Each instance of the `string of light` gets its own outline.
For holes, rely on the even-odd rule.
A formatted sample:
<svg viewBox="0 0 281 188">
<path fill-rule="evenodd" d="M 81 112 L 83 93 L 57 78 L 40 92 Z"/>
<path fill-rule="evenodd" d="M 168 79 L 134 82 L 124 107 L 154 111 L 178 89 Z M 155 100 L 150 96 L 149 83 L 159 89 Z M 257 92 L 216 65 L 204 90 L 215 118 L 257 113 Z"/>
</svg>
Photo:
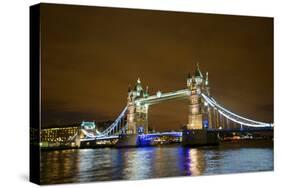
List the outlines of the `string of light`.
<svg viewBox="0 0 281 188">
<path fill-rule="evenodd" d="M 222 107 L 222 106 L 215 102 L 215 100 L 213 98 L 211 99 L 204 94 L 202 94 L 203 97 L 207 103 L 211 105 L 211 106 L 219 109 L 218 111 L 224 116 L 229 119 L 237 123 L 242 124 L 247 126 L 256 127 L 272 127 L 272 124 L 256 121 L 240 116 Z M 238 119 L 246 120 L 244 121 L 249 122 L 255 123 L 256 124 L 247 123 L 237 120 Z M 227 113 L 232 115 L 233 116 L 237 118 L 236 120 L 228 115 L 227 114 Z"/>
</svg>

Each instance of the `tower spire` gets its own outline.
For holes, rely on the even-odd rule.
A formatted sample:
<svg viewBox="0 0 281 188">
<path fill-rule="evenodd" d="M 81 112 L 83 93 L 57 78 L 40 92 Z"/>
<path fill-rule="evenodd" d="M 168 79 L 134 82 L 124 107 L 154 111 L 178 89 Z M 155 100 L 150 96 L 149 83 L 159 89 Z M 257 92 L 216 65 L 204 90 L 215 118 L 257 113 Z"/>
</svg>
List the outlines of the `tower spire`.
<svg viewBox="0 0 281 188">
<path fill-rule="evenodd" d="M 143 92 L 143 97 L 148 97 L 149 93 L 148 95 L 148 86 L 146 86 L 146 89 L 144 93 Z"/>
<path fill-rule="evenodd" d="M 129 84 L 128 88 L 128 92 L 131 92 L 131 85 Z"/>
<path fill-rule="evenodd" d="M 200 70 L 199 66 L 199 62 L 197 62 L 196 65 L 195 77 L 199 77 L 203 78 L 203 76 Z"/>
</svg>

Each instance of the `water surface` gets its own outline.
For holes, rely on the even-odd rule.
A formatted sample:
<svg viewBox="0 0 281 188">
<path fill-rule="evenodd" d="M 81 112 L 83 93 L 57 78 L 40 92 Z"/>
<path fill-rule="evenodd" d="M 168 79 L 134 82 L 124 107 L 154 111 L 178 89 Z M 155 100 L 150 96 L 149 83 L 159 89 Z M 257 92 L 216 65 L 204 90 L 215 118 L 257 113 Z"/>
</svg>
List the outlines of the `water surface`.
<svg viewBox="0 0 281 188">
<path fill-rule="evenodd" d="M 169 177 L 178 176 L 192 176 L 218 174 L 247 172 L 266 171 L 273 170 L 273 147 L 245 147 L 239 148 L 217 146 L 196 148 L 187 148 L 177 144 L 172 146 L 149 147 L 139 148 L 124 148 L 120 149 L 112 148 L 90 149 L 75 149 L 69 150 L 47 151 L 41 152 L 41 183 L 44 184 L 99 181 L 112 180 L 133 180 L 149 178 Z"/>
</svg>

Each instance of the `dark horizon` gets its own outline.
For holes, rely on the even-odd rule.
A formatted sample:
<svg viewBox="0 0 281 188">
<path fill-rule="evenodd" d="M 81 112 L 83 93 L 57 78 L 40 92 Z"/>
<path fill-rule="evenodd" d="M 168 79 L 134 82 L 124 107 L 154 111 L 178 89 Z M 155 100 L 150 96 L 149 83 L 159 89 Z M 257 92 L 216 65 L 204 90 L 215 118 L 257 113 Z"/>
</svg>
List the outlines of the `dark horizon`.
<svg viewBox="0 0 281 188">
<path fill-rule="evenodd" d="M 185 88 L 187 75 L 195 71 L 195 64 L 199 61 L 201 70 L 204 74 L 208 70 L 212 96 L 225 107 L 245 117 L 266 122 L 273 122 L 273 18 L 238 16 L 146 10 L 63 5 L 42 4 L 41 26 L 42 52 L 42 128 L 58 124 L 77 123 L 83 121 L 94 121 L 114 120 L 126 104 L 128 85 L 134 86 L 139 76 L 144 88 L 148 85 L 151 96 L 159 90 L 166 92 Z M 149 126 L 158 130 L 177 129 L 187 122 L 187 101 L 169 101 L 149 107 Z"/>
</svg>

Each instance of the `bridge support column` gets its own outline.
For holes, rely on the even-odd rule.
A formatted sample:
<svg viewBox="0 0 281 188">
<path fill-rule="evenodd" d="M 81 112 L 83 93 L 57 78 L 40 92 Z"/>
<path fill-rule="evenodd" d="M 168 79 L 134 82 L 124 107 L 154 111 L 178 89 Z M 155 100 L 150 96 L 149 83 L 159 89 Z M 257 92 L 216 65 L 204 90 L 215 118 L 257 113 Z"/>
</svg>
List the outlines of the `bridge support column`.
<svg viewBox="0 0 281 188">
<path fill-rule="evenodd" d="M 138 139 L 138 135 L 136 134 L 130 134 L 126 135 L 121 135 L 116 145 L 114 146 L 119 147 L 135 147 L 139 146 Z"/>
<path fill-rule="evenodd" d="M 213 107 L 212 111 L 214 112 L 212 112 L 213 118 L 213 124 L 212 128 L 215 129 L 216 129 L 216 111 Z"/>
<path fill-rule="evenodd" d="M 146 104 L 142 105 L 137 105 L 136 108 L 136 128 L 137 134 L 147 134 L 148 132 L 148 105 Z"/>
<path fill-rule="evenodd" d="M 221 124 L 222 129 L 225 129 L 225 118 L 222 114 L 221 116 L 222 124 L 221 122 L 222 126 Z"/>
<path fill-rule="evenodd" d="M 241 123 L 240 125 L 240 131 L 244 130 L 243 129 L 243 125 Z"/>
<path fill-rule="evenodd" d="M 135 122 L 136 116 L 135 109 L 135 105 L 134 103 L 130 103 L 128 104 L 127 115 L 127 125 L 126 134 L 136 134 L 136 120 Z"/>
<path fill-rule="evenodd" d="M 229 129 L 229 121 L 227 117 L 226 120 L 226 129 Z"/>
<path fill-rule="evenodd" d="M 213 122 L 212 114 L 212 110 L 208 105 L 208 121 L 209 125 L 208 128 L 212 129 L 213 128 L 213 124 L 212 120 Z"/>
<path fill-rule="evenodd" d="M 216 128 L 218 129 L 220 125 L 219 118 L 219 113 L 217 109 L 216 112 Z"/>
<path fill-rule="evenodd" d="M 219 124 L 218 121 L 218 112 L 214 107 L 213 110 L 213 128 L 216 129 L 220 126 L 217 125 Z"/>
</svg>

